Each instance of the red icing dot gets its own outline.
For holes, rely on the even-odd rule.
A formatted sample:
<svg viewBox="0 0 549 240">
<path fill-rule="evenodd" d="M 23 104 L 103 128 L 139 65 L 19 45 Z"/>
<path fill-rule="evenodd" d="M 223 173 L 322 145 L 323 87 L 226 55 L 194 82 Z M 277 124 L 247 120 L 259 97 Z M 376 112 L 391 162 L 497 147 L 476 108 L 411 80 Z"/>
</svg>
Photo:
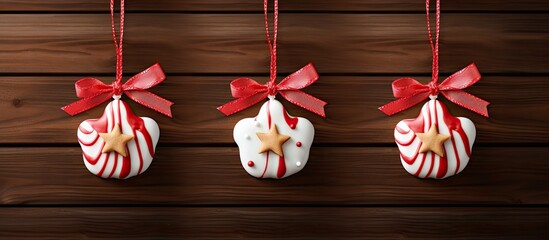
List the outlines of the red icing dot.
<svg viewBox="0 0 549 240">
<path fill-rule="evenodd" d="M 296 125 L 292 123 L 292 124 L 289 125 L 289 126 L 291 129 L 295 129 L 296 127 Z"/>
<path fill-rule="evenodd" d="M 302 145 L 302 143 L 301 142 L 297 142 L 296 145 L 297 147 L 301 147 Z"/>
<path fill-rule="evenodd" d="M 253 167 L 255 165 L 253 161 L 249 161 L 248 164 L 249 167 Z"/>
</svg>

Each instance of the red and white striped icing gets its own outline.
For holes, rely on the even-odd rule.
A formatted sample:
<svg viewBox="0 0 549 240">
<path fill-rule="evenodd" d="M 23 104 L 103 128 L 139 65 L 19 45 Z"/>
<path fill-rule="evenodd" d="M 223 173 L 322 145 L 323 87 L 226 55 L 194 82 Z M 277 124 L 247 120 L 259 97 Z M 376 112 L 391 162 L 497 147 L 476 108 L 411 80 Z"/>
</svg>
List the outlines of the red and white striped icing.
<svg viewBox="0 0 549 240">
<path fill-rule="evenodd" d="M 239 147 L 242 166 L 251 175 L 257 178 L 271 178 L 278 179 L 290 176 L 300 171 L 307 163 L 311 146 L 314 138 L 314 128 L 311 122 L 305 118 L 291 117 L 281 103 L 275 99 L 271 99 L 263 105 L 257 117 L 243 119 L 236 124 L 233 134 L 236 142 Z M 291 138 L 282 145 L 284 157 L 278 156 L 277 154 L 270 151 L 263 153 L 258 153 L 261 143 L 256 134 L 258 131 L 264 133 L 269 131 L 272 123 L 276 124 L 279 134 L 290 136 Z"/>
<path fill-rule="evenodd" d="M 402 165 L 411 174 L 420 178 L 426 178 L 443 179 L 458 174 L 465 168 L 469 161 L 476 134 L 476 130 L 472 121 L 466 118 L 452 116 L 449 112 L 444 104 L 437 100 L 429 100 L 423 107 L 419 116 L 415 119 L 404 120 L 398 123 L 394 132 L 395 140 L 399 148 Z M 426 133 L 433 124 L 437 125 L 439 134 L 449 135 L 452 137 L 443 144 L 444 158 L 430 151 L 425 153 L 418 153 L 422 143 L 415 133 Z"/>
<path fill-rule="evenodd" d="M 104 178 L 109 178 L 126 179 L 140 174 L 147 170 L 153 159 L 160 132 L 158 125 L 155 121 L 149 118 L 143 118 L 135 116 L 129 106 L 124 102 L 120 100 L 115 100 L 108 104 L 102 117 L 98 119 L 88 120 L 81 123 L 77 131 L 78 140 L 82 148 L 84 162 L 89 171 L 98 176 Z M 132 140 L 127 143 L 127 158 L 115 152 L 101 153 L 105 143 L 98 133 L 104 133 L 111 132 L 116 124 L 120 125 L 122 133 L 134 136 Z"/>
</svg>

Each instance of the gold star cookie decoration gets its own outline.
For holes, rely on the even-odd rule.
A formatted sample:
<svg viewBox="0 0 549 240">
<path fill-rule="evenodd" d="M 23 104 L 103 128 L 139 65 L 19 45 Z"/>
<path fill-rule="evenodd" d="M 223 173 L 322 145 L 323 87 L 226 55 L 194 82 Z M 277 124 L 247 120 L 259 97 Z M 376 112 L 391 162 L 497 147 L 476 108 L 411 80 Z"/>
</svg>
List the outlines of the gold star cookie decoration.
<svg viewBox="0 0 549 240">
<path fill-rule="evenodd" d="M 284 143 L 290 139 L 290 136 L 283 135 L 278 133 L 277 125 L 273 123 L 268 133 L 256 133 L 262 144 L 261 149 L 260 147 L 259 153 L 263 153 L 269 151 L 271 151 L 282 157 L 284 156 L 282 146 Z"/>
<path fill-rule="evenodd" d="M 102 153 L 116 152 L 123 156 L 123 157 L 127 157 L 126 146 L 127 142 L 128 142 L 134 138 L 134 137 L 130 135 L 122 134 L 121 130 L 119 125 L 117 124 L 110 133 L 98 133 L 105 142 L 105 145 L 103 149 L 102 148 Z"/>
<path fill-rule="evenodd" d="M 437 125 L 433 124 L 427 133 L 416 133 L 417 137 L 421 140 L 422 144 L 421 149 L 420 147 L 419 153 L 423 153 L 431 151 L 440 156 L 440 157 L 444 157 L 443 145 L 445 141 L 447 141 L 450 137 L 450 135 L 446 135 L 440 134 L 438 132 Z"/>
</svg>

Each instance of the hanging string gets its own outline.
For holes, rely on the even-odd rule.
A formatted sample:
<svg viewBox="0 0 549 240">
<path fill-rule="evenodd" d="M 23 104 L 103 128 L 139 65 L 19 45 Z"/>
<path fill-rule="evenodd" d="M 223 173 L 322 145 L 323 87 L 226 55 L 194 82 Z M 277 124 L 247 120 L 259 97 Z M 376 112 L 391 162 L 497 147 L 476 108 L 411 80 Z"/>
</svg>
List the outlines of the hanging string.
<svg viewBox="0 0 549 240">
<path fill-rule="evenodd" d="M 276 82 L 277 74 L 277 45 L 278 29 L 279 7 L 278 0 L 274 0 L 274 18 L 272 40 L 269 26 L 268 5 L 269 0 L 264 0 L 264 20 L 267 40 L 270 52 L 270 80 L 265 84 L 260 84 L 256 81 L 250 78 L 240 78 L 236 79 L 231 82 L 231 92 L 233 97 L 238 98 L 217 108 L 227 116 L 237 113 L 254 105 L 266 98 L 274 99 L 277 94 L 294 104 L 308 110 L 321 116 L 326 117 L 324 107 L 327 103 L 300 90 L 317 81 L 319 77 L 317 71 L 311 63 L 286 77 L 277 84 Z"/>
<path fill-rule="evenodd" d="M 439 66 L 439 47 L 440 25 L 440 17 L 441 15 L 440 10 L 441 6 L 440 5 L 440 0 L 436 0 L 436 8 L 435 31 L 435 40 L 433 40 L 431 25 L 430 20 L 430 0 L 426 0 L 426 13 L 427 25 L 429 40 L 432 52 L 432 80 L 431 84 L 433 89 L 437 89 L 438 84 Z M 435 91 L 431 94 L 435 95 L 438 94 L 438 91 Z"/>
<path fill-rule="evenodd" d="M 119 39 L 117 39 L 117 36 L 115 24 L 115 16 L 114 12 L 115 4 L 114 0 L 110 0 L 111 21 L 111 25 L 112 35 L 115 47 L 116 55 L 116 79 L 112 86 L 115 88 L 116 95 L 119 95 L 123 92 L 121 87 L 123 72 L 123 43 L 124 31 L 125 9 L 125 4 L 124 0 L 120 0 L 120 14 L 119 35 Z"/>
<path fill-rule="evenodd" d="M 120 13 L 119 38 L 117 38 L 114 9 L 115 5 L 114 0 L 111 0 L 110 3 L 112 35 L 116 52 L 116 79 L 112 84 L 108 85 L 95 78 L 85 78 L 81 79 L 75 83 L 75 87 L 77 95 L 81 99 L 66 106 L 62 107 L 64 111 L 73 116 L 88 110 L 97 106 L 113 97 L 118 100 L 123 93 L 136 102 L 142 105 L 152 109 L 169 117 L 172 117 L 171 107 L 174 103 L 148 91 L 147 90 L 164 81 L 166 76 L 160 65 L 157 63 L 145 70 L 130 78 L 122 85 L 123 69 L 123 48 L 124 26 L 125 11 L 124 10 L 124 0 L 121 0 Z"/>
<path fill-rule="evenodd" d="M 278 14 L 279 16 L 278 9 L 279 5 L 278 4 L 278 0 L 274 0 L 274 16 L 273 33 L 273 37 L 271 41 L 271 38 L 269 26 L 268 9 L 268 0 L 264 0 L 264 17 L 266 33 L 266 37 L 268 42 L 270 53 L 270 77 L 269 86 L 274 86 L 271 88 L 274 88 L 275 83 L 277 75 L 277 48 L 278 26 Z"/>
<path fill-rule="evenodd" d="M 483 116 L 488 117 L 488 112 L 487 107 L 490 103 L 462 90 L 481 80 L 481 74 L 474 63 L 451 75 L 439 84 L 439 46 L 441 7 L 440 0 L 436 0 L 435 37 L 433 40 L 430 18 L 430 0 L 426 0 L 426 14 L 428 35 L 432 53 L 432 80 L 427 84 L 422 84 L 418 81 L 412 78 L 407 77 L 398 79 L 392 82 L 393 96 L 398 99 L 378 108 L 383 112 L 389 116 L 400 112 L 420 103 L 427 98 L 436 99 L 439 93 L 455 104 L 470 110 Z"/>
</svg>

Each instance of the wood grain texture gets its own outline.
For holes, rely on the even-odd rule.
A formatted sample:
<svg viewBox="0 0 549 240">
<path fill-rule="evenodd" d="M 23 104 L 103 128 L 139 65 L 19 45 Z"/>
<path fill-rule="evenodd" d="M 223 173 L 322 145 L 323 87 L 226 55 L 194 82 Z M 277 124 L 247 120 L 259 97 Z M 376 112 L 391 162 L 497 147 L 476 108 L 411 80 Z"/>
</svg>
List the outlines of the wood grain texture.
<svg viewBox="0 0 549 240">
<path fill-rule="evenodd" d="M 471 208 L 285 208 L 99 208 L 36 208 L 8 209 L 2 208 L 0 214 L 5 217 L 0 219 L 0 237 L 7 239 L 103 239 L 116 237 L 116 239 L 305 239 L 467 239 L 542 239 L 548 234 L 549 208 L 491 208 L 487 209 Z"/>
<path fill-rule="evenodd" d="M 422 104 L 393 117 L 387 117 L 376 108 L 393 100 L 390 85 L 397 76 L 367 77 L 332 77 L 323 77 L 316 83 L 304 90 L 330 103 L 327 107 L 328 118 L 325 119 L 289 103 L 284 103 L 292 115 L 305 117 L 312 121 L 316 129 L 315 143 L 375 143 L 393 143 L 393 133 L 395 125 L 402 119 L 417 117 Z M 77 100 L 73 88 L 78 77 L 1 77 L 0 88 L 6 93 L 0 96 L 0 112 L 11 112 L 0 119 L 0 143 L 75 143 L 76 129 L 82 120 L 97 118 L 103 114 L 105 104 L 75 117 L 71 117 L 59 109 L 63 106 Z M 162 132 L 160 142 L 165 143 L 233 143 L 233 127 L 240 119 L 257 116 L 261 104 L 230 117 L 224 115 L 215 108 L 231 100 L 229 84 L 235 77 L 170 77 L 163 83 L 156 87 L 152 91 L 176 103 L 173 108 L 174 119 L 166 117 L 124 98 L 138 115 L 153 117 L 160 125 Z M 444 100 L 454 115 L 467 117 L 473 120 L 477 128 L 477 143 L 549 143 L 549 88 L 546 77 L 496 77 L 488 76 L 466 91 L 491 101 L 490 110 L 491 118 L 486 118 L 464 109 L 448 101 Z M 98 77 L 106 82 L 112 81 L 112 77 Z M 428 78 L 420 76 L 419 81 L 428 82 Z M 260 81 L 267 81 L 266 77 L 255 77 Z"/>
<path fill-rule="evenodd" d="M 78 78 L 97 76 L 108 84 L 113 78 L 115 57 L 110 31 L 108 1 L 90 0 L 0 0 L 0 239 L 407 239 L 545 239 L 549 234 L 548 148 L 549 138 L 549 44 L 549 1 L 467 0 L 442 1 L 441 70 L 445 76 L 475 61 L 485 77 L 466 91 L 492 102 L 488 119 L 444 101 L 454 115 L 471 118 L 478 128 L 477 140 L 470 163 L 460 175 L 441 181 L 416 179 L 403 170 L 393 138 L 393 127 L 402 119 L 416 117 L 422 104 L 393 117 L 384 116 L 376 107 L 393 100 L 389 83 L 398 77 L 413 76 L 426 83 L 431 70 L 431 55 L 426 34 L 423 2 L 406 0 L 281 0 L 279 68 L 281 78 L 312 61 L 318 69 L 322 79 L 304 90 L 328 102 L 326 120 L 284 101 L 290 113 L 310 119 L 316 128 L 315 141 L 308 164 L 299 174 L 283 180 L 256 180 L 242 169 L 237 148 L 232 139 L 232 128 L 239 119 L 256 115 L 261 104 L 227 118 L 214 108 L 231 100 L 228 83 L 238 76 L 250 76 L 262 82 L 266 80 L 269 60 L 263 25 L 262 2 L 255 0 L 127 0 L 125 55 L 125 73 L 129 76 L 159 61 L 168 74 L 168 80 L 151 90 L 175 102 L 173 120 L 127 100 L 138 115 L 151 117 L 160 123 L 162 134 L 156 157 L 150 169 L 141 176 L 124 181 L 106 180 L 95 177 L 86 170 L 76 138 L 76 128 L 83 119 L 100 117 L 105 105 L 71 118 L 58 108 L 75 100 L 74 83 Z"/>
<path fill-rule="evenodd" d="M 424 11 L 424 3 L 421 1 L 399 0 L 341 0 L 337 1 L 329 0 L 293 0 L 289 1 L 281 1 L 281 11 L 313 11 L 317 10 L 326 11 Z M 157 0 L 153 1 L 141 0 L 135 0 L 126 2 L 127 10 L 134 11 L 247 11 L 263 11 L 262 1 L 246 0 Z M 108 10 L 107 2 L 95 0 L 60 0 L 52 1 L 30 0 L 0 0 L 1 10 L 8 11 L 104 11 Z M 536 11 L 549 10 L 549 8 L 545 1 L 541 0 L 516 1 L 506 0 L 485 0 L 481 1 L 469 0 L 455 0 L 453 1 L 443 1 L 443 9 L 446 11 L 499 11 L 504 10 L 527 11 Z"/>
<path fill-rule="evenodd" d="M 314 62 L 321 73 L 357 73 L 362 74 L 431 73 L 431 52 L 427 41 L 424 14 L 291 14 L 282 14 L 280 22 L 279 69 L 283 73 L 289 73 L 297 70 L 310 61 Z M 267 73 L 269 60 L 261 14 L 128 14 L 126 19 L 125 72 L 140 72 L 158 60 L 168 73 Z M 114 49 L 110 35 L 110 20 L 108 14 L 2 14 L 0 18 L 0 73 L 110 73 L 114 71 Z M 441 72 L 454 73 L 474 61 L 483 73 L 549 73 L 549 62 L 545 60 L 549 52 L 546 37 L 549 31 L 549 14 L 446 14 L 442 21 L 441 54 Z"/>
<path fill-rule="evenodd" d="M 186 205 L 233 204 L 256 205 L 315 204 L 341 206 L 347 205 L 392 204 L 427 206 L 445 204 L 487 204 L 498 205 L 549 204 L 549 193 L 546 189 L 549 167 L 546 161 L 549 152 L 548 148 L 490 147 L 476 147 L 470 163 L 461 174 L 443 181 L 420 180 L 405 172 L 401 165 L 397 148 L 339 148 L 321 147 L 313 148 L 307 166 L 298 174 L 284 180 L 259 180 L 249 176 L 241 165 L 237 148 L 224 147 L 212 148 L 159 148 L 155 159 L 150 169 L 142 175 L 125 181 L 105 180 L 94 176 L 86 170 L 82 159 L 80 147 L 68 148 L 3 148 L 0 157 L 0 204 L 20 205 L 71 204 L 86 205 L 119 204 L 123 206 L 141 204 L 163 204 Z"/>
</svg>

